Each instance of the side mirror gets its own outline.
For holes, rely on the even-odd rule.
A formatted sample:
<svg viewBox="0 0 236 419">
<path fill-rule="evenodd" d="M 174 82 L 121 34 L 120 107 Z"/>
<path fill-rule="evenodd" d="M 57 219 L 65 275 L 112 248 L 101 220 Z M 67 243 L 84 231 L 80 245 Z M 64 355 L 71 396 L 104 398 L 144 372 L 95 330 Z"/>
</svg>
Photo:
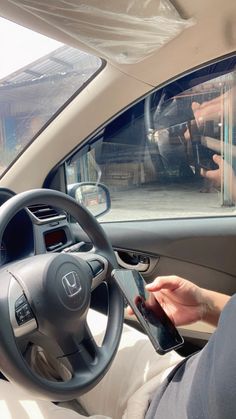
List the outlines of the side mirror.
<svg viewBox="0 0 236 419">
<path fill-rule="evenodd" d="M 74 184 L 67 186 L 67 190 L 69 195 L 74 198 L 77 202 L 87 208 L 91 212 L 93 216 L 97 217 L 106 213 L 110 210 L 111 206 L 111 202 L 110 195 L 108 188 L 104 185 L 99 183 L 91 182 L 83 182 Z"/>
</svg>

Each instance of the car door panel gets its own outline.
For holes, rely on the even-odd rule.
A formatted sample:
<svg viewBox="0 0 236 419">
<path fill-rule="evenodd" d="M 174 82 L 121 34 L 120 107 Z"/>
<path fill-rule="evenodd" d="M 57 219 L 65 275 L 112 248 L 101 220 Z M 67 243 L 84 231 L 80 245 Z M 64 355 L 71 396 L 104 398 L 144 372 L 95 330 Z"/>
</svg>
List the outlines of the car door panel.
<svg viewBox="0 0 236 419">
<path fill-rule="evenodd" d="M 135 221 L 135 222 L 104 223 L 103 226 L 115 249 L 125 249 L 143 253 L 158 257 L 166 257 L 184 262 L 198 265 L 232 275 L 236 275 L 236 268 L 234 260 L 234 249 L 236 245 L 236 225 L 234 217 L 221 217 L 217 218 L 182 219 L 176 220 Z"/>
<path fill-rule="evenodd" d="M 234 293 L 236 289 L 236 272 L 234 250 L 236 246 L 236 227 L 234 217 L 221 217 L 217 218 L 166 220 L 104 223 L 102 225 L 115 250 L 122 253 L 142 255 L 147 257 L 151 264 L 151 269 L 142 272 L 145 278 L 149 281 L 158 275 L 165 275 L 174 274 L 183 276 L 195 282 L 201 286 L 216 290 L 230 294 Z M 81 230 L 78 225 L 74 225 L 74 233 L 77 240 L 89 241 Z"/>
</svg>

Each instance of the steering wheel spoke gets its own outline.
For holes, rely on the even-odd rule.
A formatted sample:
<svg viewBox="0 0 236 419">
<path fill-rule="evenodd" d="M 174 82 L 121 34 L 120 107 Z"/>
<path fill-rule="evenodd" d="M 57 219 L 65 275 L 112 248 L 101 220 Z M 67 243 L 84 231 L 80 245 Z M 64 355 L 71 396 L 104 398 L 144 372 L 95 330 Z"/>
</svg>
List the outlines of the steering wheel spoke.
<svg viewBox="0 0 236 419">
<path fill-rule="evenodd" d="M 68 336 L 60 345 L 64 353 L 63 357 L 58 358 L 59 361 L 68 361 L 70 365 L 70 371 L 72 375 L 79 375 L 93 370 L 94 366 L 98 364 L 101 353 L 100 349 L 97 345 L 87 325 L 86 324 L 83 339 L 78 343 L 76 343 L 76 337 Z"/>
<path fill-rule="evenodd" d="M 87 323 L 86 323 L 85 327 L 84 338 L 82 342 L 81 343 L 86 353 L 87 353 L 91 360 L 92 365 L 93 364 L 97 362 L 100 356 L 100 349 L 95 340 Z"/>
<path fill-rule="evenodd" d="M 92 280 L 91 289 L 92 291 L 99 286 L 102 282 L 106 281 L 108 273 L 108 260 L 94 251 L 89 251 L 91 252 L 85 252 L 73 253 L 73 256 L 82 259 L 87 262 L 92 274 Z"/>
<path fill-rule="evenodd" d="M 23 289 L 14 277 L 10 274 L 11 265 L 7 268 L 9 269 L 8 274 L 11 275 L 8 296 L 8 300 L 10 319 L 14 334 L 16 338 L 28 336 L 37 330 L 38 326 L 35 316 L 25 294 Z"/>
</svg>

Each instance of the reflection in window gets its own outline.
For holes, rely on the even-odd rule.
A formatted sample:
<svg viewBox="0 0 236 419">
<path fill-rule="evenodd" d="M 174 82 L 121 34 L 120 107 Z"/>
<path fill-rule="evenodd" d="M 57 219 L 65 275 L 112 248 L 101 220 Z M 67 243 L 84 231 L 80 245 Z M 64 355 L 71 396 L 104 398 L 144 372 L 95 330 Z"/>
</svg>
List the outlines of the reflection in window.
<svg viewBox="0 0 236 419">
<path fill-rule="evenodd" d="M 124 112 L 105 127 L 97 137 L 97 141 L 92 143 L 89 152 L 81 150 L 73 159 L 73 176 L 76 181 L 94 180 L 94 176 L 100 174 L 99 180 L 109 188 L 111 195 L 111 212 L 104 217 L 105 220 L 124 220 L 147 219 L 234 214 L 236 191 L 235 171 L 236 167 L 235 136 L 236 118 L 235 69 L 236 59 L 234 57 L 195 72 L 165 86 L 150 95 Z M 72 170 L 72 162 L 67 167 L 67 171 Z M 96 164 L 91 165 L 91 155 Z"/>
</svg>

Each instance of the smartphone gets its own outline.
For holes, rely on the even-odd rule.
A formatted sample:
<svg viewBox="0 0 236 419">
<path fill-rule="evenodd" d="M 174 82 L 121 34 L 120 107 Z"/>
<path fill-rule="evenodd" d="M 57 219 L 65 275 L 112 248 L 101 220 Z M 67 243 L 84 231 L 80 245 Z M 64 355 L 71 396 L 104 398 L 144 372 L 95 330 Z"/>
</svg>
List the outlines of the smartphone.
<svg viewBox="0 0 236 419">
<path fill-rule="evenodd" d="M 218 153 L 218 152 L 208 147 L 201 143 L 201 139 L 204 135 L 204 137 L 211 137 L 214 127 L 211 120 L 204 124 L 204 129 L 198 127 L 193 113 L 192 115 L 192 120 L 187 124 L 188 128 L 192 145 L 192 151 L 194 158 L 194 162 L 200 168 L 207 170 L 217 170 L 218 166 L 213 160 L 213 155 Z M 216 141 L 220 147 L 220 142 L 216 140 Z"/>
<path fill-rule="evenodd" d="M 185 342 L 174 325 L 161 306 L 156 300 L 152 293 L 149 293 L 145 288 L 145 281 L 139 272 L 135 270 L 113 269 L 112 276 L 118 285 L 121 291 L 140 323 L 142 325 L 155 349 L 158 353 L 162 355 L 174 349 L 181 347 Z"/>
<path fill-rule="evenodd" d="M 219 168 L 217 164 L 213 161 L 213 155 L 216 154 L 218 154 L 214 151 L 210 150 L 202 145 L 198 145 L 197 150 L 197 161 L 200 167 L 206 170 L 216 170 Z"/>
</svg>

